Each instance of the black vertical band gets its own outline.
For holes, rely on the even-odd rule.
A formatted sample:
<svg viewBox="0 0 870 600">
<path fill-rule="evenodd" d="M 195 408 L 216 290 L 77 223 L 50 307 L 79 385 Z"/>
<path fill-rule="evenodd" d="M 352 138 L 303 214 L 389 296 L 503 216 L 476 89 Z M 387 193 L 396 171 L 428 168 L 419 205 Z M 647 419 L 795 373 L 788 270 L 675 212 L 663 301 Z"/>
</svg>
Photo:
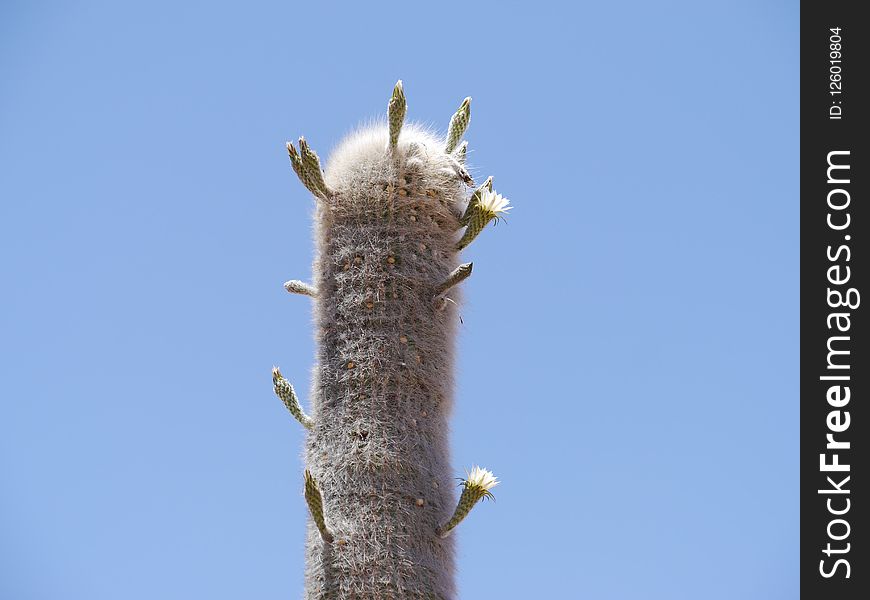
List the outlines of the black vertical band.
<svg viewBox="0 0 870 600">
<path fill-rule="evenodd" d="M 870 159 L 867 122 L 870 100 L 866 92 L 870 66 L 867 56 L 870 22 L 858 18 L 858 2 L 803 2 L 801 9 L 801 467 L 801 591 L 805 598 L 845 599 L 870 598 L 870 535 L 868 519 L 870 498 L 870 480 L 866 459 L 870 436 L 870 361 L 867 357 L 868 332 L 865 302 L 869 302 L 867 240 L 870 235 Z"/>
</svg>

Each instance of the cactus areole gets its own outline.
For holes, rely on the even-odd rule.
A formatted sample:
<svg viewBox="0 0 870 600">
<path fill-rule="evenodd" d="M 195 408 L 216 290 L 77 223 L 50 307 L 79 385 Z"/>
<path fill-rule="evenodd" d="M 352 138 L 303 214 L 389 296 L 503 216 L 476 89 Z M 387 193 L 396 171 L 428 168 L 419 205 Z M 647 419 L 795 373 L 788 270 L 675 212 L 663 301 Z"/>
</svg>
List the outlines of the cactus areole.
<svg viewBox="0 0 870 600">
<path fill-rule="evenodd" d="M 470 120 L 470 98 L 466 98 L 451 119 L 446 137 L 437 137 L 422 127 L 404 123 L 407 105 L 400 80 L 388 104 L 388 122 L 356 131 L 338 144 L 323 172 L 318 156 L 301 137 L 297 147 L 286 144 L 295 173 L 316 198 L 316 252 L 312 285 L 293 280 L 284 285 L 289 292 L 312 297 L 315 308 L 317 359 L 311 391 L 311 416 L 304 413 L 292 385 L 273 368 L 275 392 L 306 430 L 304 496 L 309 508 L 305 597 L 311 599 L 455 598 L 453 529 L 497 482 L 489 471 L 475 467 L 464 482 L 459 499 L 448 447 L 448 424 L 453 398 L 454 347 L 458 323 L 458 285 L 472 273 L 471 263 L 460 263 L 460 254 L 490 221 L 496 220 L 510 209 L 505 199 L 492 191 L 492 178 L 475 190 L 465 167 L 466 143 L 459 143 Z"/>
</svg>

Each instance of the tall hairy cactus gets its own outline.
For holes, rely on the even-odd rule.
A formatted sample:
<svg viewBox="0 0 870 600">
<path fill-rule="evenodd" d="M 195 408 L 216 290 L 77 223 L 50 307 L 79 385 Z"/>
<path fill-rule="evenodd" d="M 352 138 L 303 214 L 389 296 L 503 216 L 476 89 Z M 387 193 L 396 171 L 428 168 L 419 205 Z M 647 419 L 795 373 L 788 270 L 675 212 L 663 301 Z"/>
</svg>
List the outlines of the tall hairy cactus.
<svg viewBox="0 0 870 600">
<path fill-rule="evenodd" d="M 342 140 L 322 172 L 319 157 L 302 138 L 287 147 L 294 172 L 316 198 L 316 253 L 313 285 L 293 280 L 284 285 L 289 292 L 311 296 L 315 303 L 317 359 L 311 392 L 311 416 L 304 412 L 293 388 L 276 367 L 273 371 L 274 390 L 292 414 L 307 430 L 304 494 L 310 513 L 307 541 L 306 598 L 363 599 L 393 598 L 448 599 L 455 598 L 453 542 L 450 532 L 497 482 L 490 472 L 475 466 L 468 474 L 457 502 L 448 445 L 448 420 L 452 405 L 455 334 L 459 322 L 457 285 L 472 273 L 472 263 L 460 264 L 459 254 L 491 220 L 500 218 L 511 207 L 492 188 L 492 177 L 468 196 L 473 182 L 465 167 L 466 143 L 459 144 L 470 120 L 470 98 L 465 99 L 450 121 L 446 140 L 414 124 L 405 124 L 406 101 L 400 80 L 389 102 L 387 123 L 362 129 Z"/>
</svg>

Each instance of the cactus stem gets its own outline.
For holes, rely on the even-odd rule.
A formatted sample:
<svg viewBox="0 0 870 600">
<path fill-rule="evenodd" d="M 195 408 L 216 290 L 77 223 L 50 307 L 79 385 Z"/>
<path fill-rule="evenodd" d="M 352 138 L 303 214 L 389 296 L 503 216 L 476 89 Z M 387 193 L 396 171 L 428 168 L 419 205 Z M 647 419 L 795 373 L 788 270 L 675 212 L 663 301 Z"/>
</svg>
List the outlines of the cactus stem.
<svg viewBox="0 0 870 600">
<path fill-rule="evenodd" d="M 494 498 L 489 490 L 499 484 L 497 479 L 490 471 L 475 466 L 461 484 L 464 488 L 454 513 L 447 523 L 438 527 L 436 533 L 439 537 L 444 538 L 467 516 L 476 503 L 485 498 Z"/>
<path fill-rule="evenodd" d="M 317 291 L 314 286 L 298 280 L 291 280 L 284 283 L 285 290 L 290 293 L 309 296 L 313 298 L 317 298 Z"/>
<path fill-rule="evenodd" d="M 389 137 L 389 148 L 392 152 L 397 146 L 398 140 L 404 121 L 407 109 L 406 99 L 404 94 L 402 81 L 398 80 L 394 88 L 388 107 Z"/>
<path fill-rule="evenodd" d="M 471 97 L 466 97 L 460 106 L 451 118 L 448 128 L 448 133 L 445 150 L 448 154 L 453 152 L 462 137 L 467 129 L 470 121 L 471 115 L 470 109 Z"/>
<path fill-rule="evenodd" d="M 313 421 L 309 416 L 305 414 L 299 402 L 293 387 L 282 375 L 278 367 L 273 367 L 272 371 L 273 381 L 273 385 L 275 393 L 282 401 L 290 412 L 302 426 L 309 430 L 313 429 Z"/>
<path fill-rule="evenodd" d="M 435 297 L 439 296 L 463 281 L 471 275 L 473 267 L 473 263 L 470 262 L 462 264 L 451 272 L 445 280 L 435 288 Z"/>
<path fill-rule="evenodd" d="M 322 496 L 315 479 L 307 468 L 304 474 L 304 496 L 313 520 L 319 531 L 324 542 L 328 543 L 332 543 L 334 539 L 333 535 L 326 526 L 324 517 Z"/>
</svg>

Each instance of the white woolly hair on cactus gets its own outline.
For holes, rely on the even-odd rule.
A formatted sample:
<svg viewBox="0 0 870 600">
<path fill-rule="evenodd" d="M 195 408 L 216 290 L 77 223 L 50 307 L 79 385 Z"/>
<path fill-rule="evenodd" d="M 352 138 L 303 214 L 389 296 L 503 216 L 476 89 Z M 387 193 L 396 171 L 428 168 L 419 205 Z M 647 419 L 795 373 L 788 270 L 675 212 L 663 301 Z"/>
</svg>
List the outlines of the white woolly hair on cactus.
<svg viewBox="0 0 870 600">
<path fill-rule="evenodd" d="M 457 285 L 471 274 L 471 263 L 460 264 L 459 254 L 489 222 L 507 212 L 507 200 L 493 195 L 491 178 L 469 197 L 467 186 L 473 183 L 465 167 L 466 144 L 460 142 L 470 119 L 470 98 L 466 98 L 451 119 L 445 139 L 419 126 L 403 123 L 407 107 L 401 80 L 388 103 L 388 122 L 360 128 L 342 141 L 331 155 L 324 173 L 318 156 L 301 137 L 298 148 L 286 144 L 295 173 L 316 198 L 316 251 L 313 286 L 294 280 L 285 283 L 287 291 L 313 298 L 316 325 L 317 359 L 311 391 L 311 417 L 303 412 L 291 385 L 274 369 L 274 389 L 293 415 L 307 428 L 305 496 L 311 514 L 307 543 L 306 598 L 364 599 L 387 598 L 449 599 L 455 597 L 453 536 L 446 536 L 490 488 L 472 485 L 484 470 L 475 470 L 457 504 L 448 444 L 448 420 L 453 400 L 454 345 L 458 320 Z"/>
</svg>

